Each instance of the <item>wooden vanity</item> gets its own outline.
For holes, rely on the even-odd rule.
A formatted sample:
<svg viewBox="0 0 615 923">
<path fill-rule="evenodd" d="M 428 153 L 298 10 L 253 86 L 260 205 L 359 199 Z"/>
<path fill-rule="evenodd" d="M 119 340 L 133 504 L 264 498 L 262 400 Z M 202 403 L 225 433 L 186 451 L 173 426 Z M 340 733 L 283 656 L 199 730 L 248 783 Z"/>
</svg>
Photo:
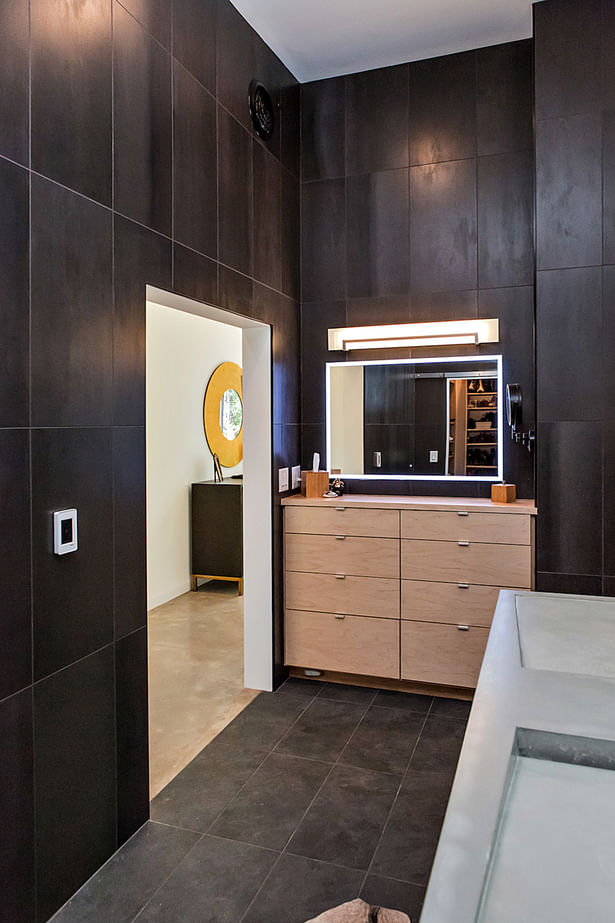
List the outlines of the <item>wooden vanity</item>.
<svg viewBox="0 0 615 923">
<path fill-rule="evenodd" d="M 500 588 L 534 589 L 534 528 L 536 509 L 532 500 L 520 500 L 512 504 L 496 504 L 484 499 L 352 495 L 337 499 L 290 497 L 283 501 L 285 512 L 285 663 L 297 672 L 313 668 L 334 679 L 366 683 L 366 678 L 386 680 L 389 687 L 412 688 L 429 684 L 471 690 L 475 688 Z"/>
</svg>

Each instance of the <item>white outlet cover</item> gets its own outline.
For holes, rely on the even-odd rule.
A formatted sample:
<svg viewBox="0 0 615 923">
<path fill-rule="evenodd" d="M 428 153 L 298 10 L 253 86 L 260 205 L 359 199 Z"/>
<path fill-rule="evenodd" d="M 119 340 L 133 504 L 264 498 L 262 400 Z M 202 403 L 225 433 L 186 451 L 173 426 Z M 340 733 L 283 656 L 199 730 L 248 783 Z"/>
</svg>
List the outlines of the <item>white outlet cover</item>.
<svg viewBox="0 0 615 923">
<path fill-rule="evenodd" d="M 289 471 L 288 467 L 280 469 L 278 472 L 279 476 L 279 491 L 280 493 L 288 491 L 289 487 Z"/>
<path fill-rule="evenodd" d="M 299 465 L 297 466 L 293 466 L 291 470 L 291 489 L 296 489 L 300 487 L 301 481 L 301 466 Z"/>
<path fill-rule="evenodd" d="M 437 463 L 438 461 L 438 454 L 439 454 L 437 450 L 431 450 L 430 453 L 430 463 Z"/>
</svg>

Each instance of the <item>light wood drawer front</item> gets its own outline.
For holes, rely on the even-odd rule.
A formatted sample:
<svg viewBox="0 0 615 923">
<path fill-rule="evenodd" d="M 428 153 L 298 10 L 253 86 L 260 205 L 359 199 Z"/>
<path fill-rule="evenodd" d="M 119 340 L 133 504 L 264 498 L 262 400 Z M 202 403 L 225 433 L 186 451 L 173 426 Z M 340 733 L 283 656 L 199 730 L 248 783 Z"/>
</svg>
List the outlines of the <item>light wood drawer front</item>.
<svg viewBox="0 0 615 923">
<path fill-rule="evenodd" d="M 287 532 L 321 534 L 378 537 L 399 538 L 399 510 L 375 510 L 343 508 L 343 503 L 329 508 L 305 508 L 301 509 L 289 507 L 285 511 Z"/>
<path fill-rule="evenodd" d="M 399 578 L 399 539 L 347 537 L 340 540 L 334 536 L 318 535 L 286 534 L 286 570 L 291 571 Z"/>
<path fill-rule="evenodd" d="M 400 618 L 400 584 L 398 580 L 389 578 L 347 576 L 341 578 L 333 575 L 292 572 L 286 572 L 286 608 L 396 619 Z"/>
<path fill-rule="evenodd" d="M 286 610 L 285 625 L 285 661 L 288 665 L 391 678 L 399 678 L 399 622 L 388 619 L 365 618 L 356 616 L 345 616 L 341 618 L 329 613 Z"/>
<path fill-rule="evenodd" d="M 490 627 L 498 597 L 499 587 L 466 584 L 462 585 L 414 580 L 403 580 L 401 594 L 401 619 Z"/>
<path fill-rule="evenodd" d="M 402 538 L 415 539 L 455 541 L 461 540 L 494 543 L 529 545 L 531 540 L 531 519 L 529 515 L 500 513 L 460 513 L 448 511 L 401 511 Z"/>
<path fill-rule="evenodd" d="M 474 688 L 477 681 L 489 632 L 487 628 L 475 627 L 461 632 L 456 626 L 404 621 L 401 625 L 401 679 Z"/>
<path fill-rule="evenodd" d="M 469 583 L 502 587 L 531 588 L 532 561 L 531 546 L 475 543 L 460 545 L 454 542 L 436 541 L 402 540 L 402 578 L 452 583 Z"/>
</svg>

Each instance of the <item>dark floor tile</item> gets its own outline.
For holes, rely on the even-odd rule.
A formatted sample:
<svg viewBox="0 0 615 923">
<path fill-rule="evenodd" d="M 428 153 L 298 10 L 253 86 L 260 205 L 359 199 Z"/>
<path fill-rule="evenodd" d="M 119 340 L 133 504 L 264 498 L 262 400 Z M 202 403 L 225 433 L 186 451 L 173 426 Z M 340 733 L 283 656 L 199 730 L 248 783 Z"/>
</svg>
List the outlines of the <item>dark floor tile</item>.
<svg viewBox="0 0 615 923">
<path fill-rule="evenodd" d="M 388 690 L 380 690 L 372 704 L 376 706 L 402 709 L 426 715 L 432 703 L 432 698 L 431 696 Z"/>
<path fill-rule="evenodd" d="M 278 850 L 282 850 L 300 821 L 331 767 L 326 763 L 273 753 L 262 764 L 209 830 L 211 834 L 222 836 Z"/>
<path fill-rule="evenodd" d="M 451 773 L 417 772 L 411 770 L 408 774 L 396 801 L 375 854 L 370 870 L 374 874 L 422 885 L 426 884 L 429 876 L 452 783 Z"/>
<path fill-rule="evenodd" d="M 399 785 L 398 776 L 345 766 L 335 766 L 322 788 L 290 841 L 288 848 L 289 852 L 353 868 L 368 869 L 370 863 Z"/>
<path fill-rule="evenodd" d="M 403 773 L 407 767 L 424 722 L 424 717 L 420 714 L 388 708 L 371 707 L 359 725 L 340 757 L 341 763 L 363 768 L 393 773 Z"/>
<path fill-rule="evenodd" d="M 278 854 L 261 848 L 216 837 L 205 836 L 190 852 L 159 891 L 149 902 L 139 916 L 140 921 L 160 920 L 166 923 L 174 919 L 185 923 L 236 923 L 240 919 L 272 867 Z"/>
<path fill-rule="evenodd" d="M 263 887 L 244 918 L 244 923 L 301 923 L 334 906 L 357 897 L 363 878 L 363 872 L 338 867 L 299 856 L 284 854 Z"/>
<path fill-rule="evenodd" d="M 411 770 L 416 770 L 452 772 L 455 770 L 465 731 L 465 724 L 457 719 L 445 717 L 428 717 L 418 743 L 411 762 Z"/>
<path fill-rule="evenodd" d="M 307 704 L 305 697 L 297 696 L 290 694 L 280 697 L 272 693 L 262 693 L 248 705 L 225 731 L 220 735 L 224 740 L 234 734 L 243 736 L 246 744 L 262 746 L 272 749 L 305 709 Z"/>
<path fill-rule="evenodd" d="M 418 923 L 426 888 L 393 879 L 368 874 L 361 891 L 360 897 L 371 905 L 399 911 L 408 915 L 413 923 Z"/>
<path fill-rule="evenodd" d="M 469 718 L 472 702 L 448 698 L 435 697 L 430 712 L 430 716 L 457 718 L 465 720 Z"/>
<path fill-rule="evenodd" d="M 359 705 L 371 705 L 378 691 L 371 688 L 358 686 L 332 683 L 327 683 L 321 686 L 319 698 L 339 702 L 347 702 Z"/>
<path fill-rule="evenodd" d="M 340 703 L 323 700 L 317 698 L 307 709 L 276 748 L 278 752 L 283 752 L 295 755 L 328 761 L 335 761 L 358 724 L 365 711 L 365 707 L 348 703 Z"/>
<path fill-rule="evenodd" d="M 275 696 L 284 696 L 289 695 L 300 696 L 304 696 L 311 699 L 320 694 L 323 688 L 323 684 L 319 682 L 298 677 L 289 677 L 275 692 Z"/>
<path fill-rule="evenodd" d="M 129 923 L 200 838 L 199 834 L 164 825 L 148 822 L 82 887 L 54 917 L 54 923 L 82 923 L 95 920 L 99 923 Z"/>
</svg>

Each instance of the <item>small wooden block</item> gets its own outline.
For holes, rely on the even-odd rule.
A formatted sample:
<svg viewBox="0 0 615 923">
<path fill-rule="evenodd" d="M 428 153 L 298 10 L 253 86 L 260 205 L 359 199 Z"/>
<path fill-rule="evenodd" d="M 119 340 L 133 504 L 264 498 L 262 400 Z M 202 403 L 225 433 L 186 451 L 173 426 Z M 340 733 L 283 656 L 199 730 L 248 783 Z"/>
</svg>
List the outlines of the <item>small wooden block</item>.
<svg viewBox="0 0 615 923">
<path fill-rule="evenodd" d="M 493 484 L 491 490 L 491 500 L 495 503 L 512 503 L 516 501 L 516 485 L 502 483 L 504 484 Z"/>
<path fill-rule="evenodd" d="M 316 472 L 310 471 L 301 471 L 301 487 L 302 495 L 309 499 L 319 498 L 329 490 L 329 475 L 327 471 L 320 471 Z"/>
</svg>

